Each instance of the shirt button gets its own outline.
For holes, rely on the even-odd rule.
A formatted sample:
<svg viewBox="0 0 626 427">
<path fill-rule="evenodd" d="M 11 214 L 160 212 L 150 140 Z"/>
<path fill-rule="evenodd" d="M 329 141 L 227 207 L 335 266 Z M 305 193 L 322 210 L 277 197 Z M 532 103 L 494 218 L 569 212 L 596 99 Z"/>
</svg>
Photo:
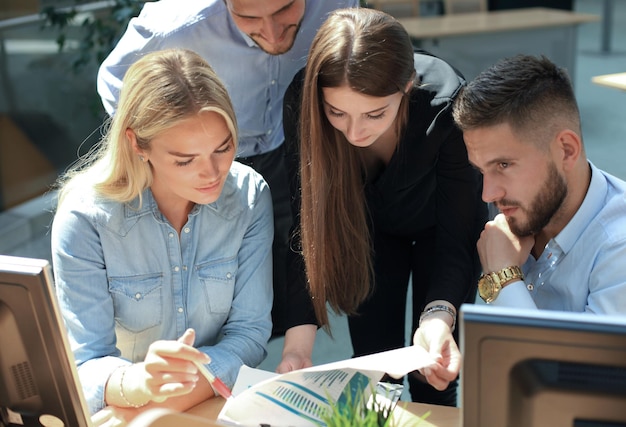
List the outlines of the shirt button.
<svg viewBox="0 0 626 427">
<path fill-rule="evenodd" d="M 142 294 L 140 293 L 136 293 L 135 296 L 135 297 L 138 301 L 142 296 Z"/>
<path fill-rule="evenodd" d="M 527 283 L 527 288 L 529 291 L 533 291 L 534 287 L 535 286 L 531 283 L 529 283 L 528 285 Z"/>
<path fill-rule="evenodd" d="M 189 233 L 190 232 L 190 228 L 188 227 L 187 226 L 184 230 L 185 233 Z"/>
<path fill-rule="evenodd" d="M 167 235 L 171 238 L 173 238 L 174 237 L 174 233 L 171 232 Z"/>
<path fill-rule="evenodd" d="M 187 266 L 185 265 L 182 267 L 183 271 L 187 271 Z"/>
<path fill-rule="evenodd" d="M 175 266 L 174 269 L 174 271 L 178 272 L 180 269 L 180 267 L 179 266 Z"/>
<path fill-rule="evenodd" d="M 230 272 L 226 274 L 226 278 L 229 279 L 233 278 L 232 277 L 232 272 L 231 274 Z"/>
<path fill-rule="evenodd" d="M 276 83 L 276 80 L 272 80 L 271 83 L 273 85 L 277 84 Z"/>
<path fill-rule="evenodd" d="M 179 307 L 177 311 L 180 313 L 183 313 L 183 308 L 181 307 Z"/>
<path fill-rule="evenodd" d="M 272 130 L 268 130 L 267 133 L 267 135 L 270 135 L 272 132 Z"/>
</svg>

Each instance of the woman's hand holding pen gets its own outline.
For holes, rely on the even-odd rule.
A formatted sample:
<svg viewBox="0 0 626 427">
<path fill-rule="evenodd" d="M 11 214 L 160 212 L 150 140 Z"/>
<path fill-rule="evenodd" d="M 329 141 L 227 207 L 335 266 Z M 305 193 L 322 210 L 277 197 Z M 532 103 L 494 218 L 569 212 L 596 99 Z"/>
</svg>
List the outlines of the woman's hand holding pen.
<svg viewBox="0 0 626 427">
<path fill-rule="evenodd" d="M 143 363 L 134 365 L 138 371 L 137 378 L 153 401 L 159 402 L 171 397 L 183 395 L 191 392 L 195 387 L 200 377 L 196 363 L 205 364 L 210 362 L 210 357 L 192 346 L 195 340 L 195 333 L 194 329 L 189 329 L 176 341 L 156 341 L 150 347 Z"/>
<path fill-rule="evenodd" d="M 151 402 L 163 402 L 171 397 L 187 395 L 195 389 L 200 377 L 196 363 L 205 364 L 210 362 L 210 358 L 204 353 L 193 347 L 195 333 L 193 329 L 189 329 L 177 340 L 162 340 L 154 342 L 149 348 L 146 356 L 143 362 L 121 367 L 112 374 L 107 385 L 107 403 L 114 406 L 139 408 Z"/>
<path fill-rule="evenodd" d="M 124 426 L 145 409 L 161 407 L 179 411 L 184 411 L 215 395 L 208 381 L 202 379 L 197 365 L 210 363 L 210 357 L 193 347 L 195 333 L 193 329 L 189 329 L 177 340 L 168 340 L 156 341 L 150 346 L 143 362 L 121 367 L 114 371 L 107 382 L 106 393 L 106 408 L 93 416 L 92 420 L 95 426 L 108 427 L 117 427 Z"/>
</svg>

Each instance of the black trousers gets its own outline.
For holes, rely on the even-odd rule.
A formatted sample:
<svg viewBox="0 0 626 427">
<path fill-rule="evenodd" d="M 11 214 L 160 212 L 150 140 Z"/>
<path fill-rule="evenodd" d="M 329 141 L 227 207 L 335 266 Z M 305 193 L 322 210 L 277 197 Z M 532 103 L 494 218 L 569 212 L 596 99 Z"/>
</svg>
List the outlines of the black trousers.
<svg viewBox="0 0 626 427">
<path fill-rule="evenodd" d="M 376 277 L 376 285 L 370 298 L 361 305 L 357 315 L 349 316 L 348 323 L 355 357 L 402 347 L 412 344 L 412 336 L 418 325 L 420 314 L 425 304 L 425 298 L 430 276 L 434 274 L 435 256 L 434 251 L 436 235 L 435 230 L 431 228 L 413 241 L 380 234 L 374 235 L 374 266 Z M 413 401 L 450 406 L 456 406 L 458 381 L 451 382 L 448 389 L 440 392 L 428 384 L 420 374 L 416 372 L 408 376 L 411 397 Z M 410 342 L 405 344 L 406 307 L 409 278 L 412 272 L 412 299 L 412 326 Z"/>
<path fill-rule="evenodd" d="M 236 158 L 239 162 L 250 166 L 262 175 L 270 188 L 273 203 L 274 219 L 273 264 L 273 279 L 274 301 L 272 311 L 272 318 L 273 324 L 272 337 L 284 335 L 285 331 L 285 315 L 287 304 L 286 255 L 288 246 L 288 237 L 292 222 L 290 202 L 290 192 L 282 145 L 273 151 L 254 156 L 243 158 Z"/>
</svg>

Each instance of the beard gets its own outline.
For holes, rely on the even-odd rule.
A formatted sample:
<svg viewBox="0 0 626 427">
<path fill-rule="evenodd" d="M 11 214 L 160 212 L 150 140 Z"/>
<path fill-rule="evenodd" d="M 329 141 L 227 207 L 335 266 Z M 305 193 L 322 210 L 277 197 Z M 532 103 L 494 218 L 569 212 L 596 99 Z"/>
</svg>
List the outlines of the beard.
<svg viewBox="0 0 626 427">
<path fill-rule="evenodd" d="M 523 223 L 517 219 L 512 217 L 507 217 L 507 221 L 511 230 L 516 236 L 523 237 L 536 234 L 549 224 L 562 206 L 568 192 L 565 180 L 559 173 L 554 163 L 551 161 L 548 171 L 548 176 L 540 191 L 534 198 L 530 204 L 529 208 L 524 208 L 521 204 L 504 200 L 500 202 L 504 206 L 518 206 L 523 211 L 527 213 L 527 221 Z"/>
<path fill-rule="evenodd" d="M 293 36 L 286 43 L 275 50 L 270 51 L 264 44 L 266 43 L 263 38 L 262 38 L 256 34 L 251 34 L 249 35 L 259 48 L 268 54 L 274 56 L 281 55 L 291 50 L 295 42 L 295 40 L 299 32 L 302 20 L 296 24 L 286 28 L 285 33 L 287 33 L 293 30 Z"/>
</svg>

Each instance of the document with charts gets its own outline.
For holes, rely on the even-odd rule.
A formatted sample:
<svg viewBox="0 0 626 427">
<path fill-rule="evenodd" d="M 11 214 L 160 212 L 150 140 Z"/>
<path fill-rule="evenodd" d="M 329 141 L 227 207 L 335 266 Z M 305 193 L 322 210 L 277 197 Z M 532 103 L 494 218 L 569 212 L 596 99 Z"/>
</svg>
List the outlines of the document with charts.
<svg viewBox="0 0 626 427">
<path fill-rule="evenodd" d="M 419 347 L 413 346 L 367 356 L 356 358 L 291 372 L 279 375 L 243 366 L 233 390 L 234 399 L 228 399 L 217 420 L 231 425 L 248 426 L 270 426 L 274 427 L 289 426 L 324 426 L 323 417 L 325 412 L 329 410 L 332 402 L 342 405 L 353 399 L 359 391 L 366 399 L 374 388 L 379 393 L 381 389 L 376 386 L 385 373 L 398 378 L 408 373 L 433 363 L 427 352 Z M 399 393 L 393 398 L 393 404 L 398 399 Z M 267 378 L 259 382 L 259 376 Z"/>
</svg>

